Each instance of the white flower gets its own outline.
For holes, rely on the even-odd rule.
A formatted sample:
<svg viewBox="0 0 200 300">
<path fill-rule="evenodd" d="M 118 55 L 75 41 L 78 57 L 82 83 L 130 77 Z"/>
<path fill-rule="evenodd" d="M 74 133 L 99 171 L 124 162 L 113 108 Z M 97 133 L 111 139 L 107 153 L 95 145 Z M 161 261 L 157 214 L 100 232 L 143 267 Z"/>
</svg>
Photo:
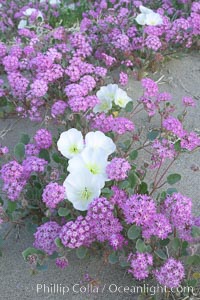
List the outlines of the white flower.
<svg viewBox="0 0 200 300">
<path fill-rule="evenodd" d="M 105 153 L 103 149 L 96 149 L 88 148 L 86 147 L 80 154 L 76 156 L 69 160 L 69 162 L 67 170 L 71 173 L 72 173 L 79 170 L 80 169 L 87 169 L 93 176 L 98 177 L 101 188 L 105 185 L 105 181 L 109 179 L 108 178 L 106 174 L 106 167 L 108 163 L 107 159 L 107 155 Z"/>
<path fill-rule="evenodd" d="M 83 211 L 87 210 L 90 203 L 96 198 L 100 196 L 101 191 L 101 187 L 98 178 L 90 173 L 87 169 L 80 169 L 68 175 L 66 179 L 63 184 L 65 188 L 66 192 L 66 196 L 69 201 L 73 204 L 74 208 L 79 209 L 77 210 Z"/>
<path fill-rule="evenodd" d="M 19 22 L 18 27 L 18 29 L 22 29 L 26 27 L 27 25 L 27 20 L 23 20 L 23 19 Z"/>
<path fill-rule="evenodd" d="M 52 5 L 58 5 L 62 2 L 59 0 L 49 0 L 49 4 Z M 40 0 L 40 3 L 46 3 L 46 0 Z"/>
<path fill-rule="evenodd" d="M 86 147 L 89 147 L 95 149 L 103 149 L 105 152 L 107 156 L 108 156 L 113 153 L 116 149 L 116 145 L 114 143 L 111 138 L 107 137 L 104 133 L 100 131 L 95 131 L 97 132 L 90 132 L 86 134 L 85 139 L 85 143 Z"/>
<path fill-rule="evenodd" d="M 141 5 L 139 8 L 141 12 L 142 13 L 138 15 L 135 20 L 136 20 L 137 23 L 141 25 L 149 25 L 153 26 L 160 25 L 163 23 L 162 17 L 157 13 L 156 13 L 152 10 Z"/>
<path fill-rule="evenodd" d="M 84 148 L 84 144 L 83 137 L 81 132 L 74 128 L 72 128 L 67 131 L 62 133 L 57 143 L 58 150 L 62 153 L 62 155 L 69 159 L 80 153 L 83 149 Z"/>
<path fill-rule="evenodd" d="M 37 14 L 37 18 L 40 18 L 38 17 L 42 18 L 42 21 L 44 19 L 42 14 L 41 11 L 38 10 L 34 8 L 27 8 L 23 13 L 24 16 L 30 17 L 33 13 L 36 14 Z"/>
<path fill-rule="evenodd" d="M 141 13 L 144 14 L 148 14 L 153 12 L 154 11 L 150 9 L 141 5 L 139 7 Z"/>
<path fill-rule="evenodd" d="M 133 100 L 127 95 L 127 93 L 125 91 L 119 88 L 118 89 L 116 92 L 114 100 L 115 104 L 121 107 L 122 108 L 124 108 L 127 104 L 129 102 Z"/>
<path fill-rule="evenodd" d="M 93 110 L 95 113 L 100 112 L 108 112 L 112 107 L 112 101 L 114 100 L 115 94 L 118 88 L 118 85 L 114 84 L 110 84 L 106 86 L 102 86 L 99 91 L 98 91 L 96 95 L 99 100 L 99 103 L 95 106 Z"/>
<path fill-rule="evenodd" d="M 146 15 L 146 25 L 154 26 L 158 25 L 161 25 L 163 22 L 162 18 L 159 14 L 152 12 L 154 13 L 151 13 Z"/>
</svg>

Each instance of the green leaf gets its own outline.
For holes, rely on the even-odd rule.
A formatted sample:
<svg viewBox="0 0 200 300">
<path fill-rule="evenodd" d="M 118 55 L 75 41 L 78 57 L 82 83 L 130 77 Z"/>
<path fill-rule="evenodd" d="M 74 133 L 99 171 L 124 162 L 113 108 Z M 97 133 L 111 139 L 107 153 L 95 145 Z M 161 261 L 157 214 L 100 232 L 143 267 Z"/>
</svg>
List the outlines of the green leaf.
<svg viewBox="0 0 200 300">
<path fill-rule="evenodd" d="M 44 252 L 33 247 L 30 247 L 28 248 L 22 252 L 22 255 L 25 261 L 27 261 L 27 258 L 29 255 L 36 254 L 45 256 L 46 255 L 45 252 Z"/>
<path fill-rule="evenodd" d="M 130 152 L 129 156 L 130 160 L 135 160 L 138 156 L 138 151 L 136 150 L 134 150 Z"/>
<path fill-rule="evenodd" d="M 140 239 L 138 239 L 136 243 L 136 248 L 139 252 L 144 253 L 142 252 L 146 252 L 146 246 L 144 242 Z"/>
<path fill-rule="evenodd" d="M 142 182 L 139 187 L 139 191 L 137 191 L 141 194 L 148 194 L 148 186 L 146 182 Z"/>
<path fill-rule="evenodd" d="M 157 256 L 163 260 L 166 260 L 167 259 L 167 255 L 165 254 L 163 250 L 159 249 L 153 252 L 157 255 Z"/>
<path fill-rule="evenodd" d="M 50 163 L 50 157 L 49 153 L 46 149 L 42 149 L 41 151 L 40 149 L 39 158 L 43 158 L 44 159 Z"/>
<path fill-rule="evenodd" d="M 135 225 L 132 225 L 128 230 L 127 234 L 129 239 L 133 240 L 138 238 L 141 232 L 141 228 Z"/>
<path fill-rule="evenodd" d="M 61 162 L 61 158 L 60 157 L 57 153 L 53 153 L 52 158 L 56 163 L 60 163 Z"/>
<path fill-rule="evenodd" d="M 181 247 L 181 243 L 180 239 L 176 237 L 176 238 L 173 239 L 171 244 L 173 249 L 176 251 L 177 250 Z"/>
<path fill-rule="evenodd" d="M 180 181 L 181 179 L 181 175 L 179 174 L 174 173 L 174 174 L 169 175 L 167 178 L 167 180 L 168 184 L 172 185 Z"/>
<path fill-rule="evenodd" d="M 147 138 L 151 141 L 155 140 L 158 136 L 159 135 L 159 131 L 157 130 L 153 130 L 149 132 L 148 131 Z"/>
<path fill-rule="evenodd" d="M 176 143 L 175 141 L 174 148 L 177 152 L 180 152 L 182 150 L 181 146 L 181 142 L 179 139 Z"/>
<path fill-rule="evenodd" d="M 187 286 L 190 287 L 195 287 L 197 285 L 198 281 L 199 280 L 193 279 L 189 280 L 187 280 Z"/>
<path fill-rule="evenodd" d="M 161 246 L 167 246 L 169 244 L 170 240 L 168 237 L 167 239 L 161 240 L 159 242 Z"/>
<path fill-rule="evenodd" d="M 54 241 L 54 242 L 58 248 L 62 248 L 63 246 L 63 245 L 60 238 L 56 238 Z"/>
<path fill-rule="evenodd" d="M 69 215 L 70 213 L 69 209 L 67 208 L 60 207 L 58 210 L 58 215 L 62 217 Z"/>
<path fill-rule="evenodd" d="M 7 105 L 7 99 L 5 97 L 1 97 L 0 106 L 1 107 L 3 107 Z"/>
<path fill-rule="evenodd" d="M 20 142 L 26 145 L 29 143 L 30 139 L 29 135 L 25 134 L 22 134 L 21 137 Z"/>
<path fill-rule="evenodd" d="M 7 208 L 7 209 L 9 213 L 13 213 L 16 209 L 17 205 L 17 202 L 8 201 Z"/>
<path fill-rule="evenodd" d="M 36 224 L 34 224 L 30 222 L 29 221 L 26 225 L 26 228 L 29 233 L 34 234 L 36 232 L 38 225 Z"/>
<path fill-rule="evenodd" d="M 102 195 L 107 198 L 110 198 L 114 193 L 111 189 L 107 188 L 103 188 L 105 189 L 102 189 Z"/>
<path fill-rule="evenodd" d="M 38 268 L 36 269 L 40 271 L 44 271 L 48 270 L 48 265 L 47 264 L 43 265 L 38 264 L 36 268 Z"/>
<path fill-rule="evenodd" d="M 122 189 L 127 189 L 129 186 L 129 182 L 126 180 L 119 183 L 119 188 Z"/>
<path fill-rule="evenodd" d="M 132 172 L 129 172 L 128 180 L 130 184 L 131 189 L 132 188 L 135 188 L 136 184 L 137 184 L 138 180 L 137 176 L 134 171 L 130 171 Z"/>
<path fill-rule="evenodd" d="M 82 247 L 77 248 L 76 250 L 76 254 L 79 259 L 84 259 L 85 258 L 88 251 L 88 249 L 84 247 L 80 246 Z"/>
<path fill-rule="evenodd" d="M 116 252 L 112 252 L 109 256 L 108 259 L 111 264 L 114 264 L 118 262 L 119 260 L 118 256 Z"/>
<path fill-rule="evenodd" d="M 120 266 L 121 266 L 122 268 L 127 267 L 131 264 L 127 261 L 127 257 L 123 256 L 120 256 L 119 259 Z"/>
<path fill-rule="evenodd" d="M 167 195 L 173 195 L 171 194 L 176 193 L 179 191 L 175 188 L 168 188 L 166 192 Z"/>
<path fill-rule="evenodd" d="M 200 255 L 195 255 L 188 257 L 186 263 L 190 265 L 194 264 L 195 265 L 200 264 Z"/>
<path fill-rule="evenodd" d="M 125 111 L 128 112 L 132 112 L 133 108 L 133 102 L 131 101 L 129 102 L 128 102 L 125 108 Z"/>
<path fill-rule="evenodd" d="M 25 145 L 23 143 L 19 143 L 15 146 L 14 150 L 14 154 L 16 158 L 21 160 L 24 156 L 25 154 Z"/>
<path fill-rule="evenodd" d="M 200 227 L 196 226 L 192 226 L 192 231 L 191 229 L 192 237 L 196 238 L 199 237 L 200 237 Z"/>
</svg>

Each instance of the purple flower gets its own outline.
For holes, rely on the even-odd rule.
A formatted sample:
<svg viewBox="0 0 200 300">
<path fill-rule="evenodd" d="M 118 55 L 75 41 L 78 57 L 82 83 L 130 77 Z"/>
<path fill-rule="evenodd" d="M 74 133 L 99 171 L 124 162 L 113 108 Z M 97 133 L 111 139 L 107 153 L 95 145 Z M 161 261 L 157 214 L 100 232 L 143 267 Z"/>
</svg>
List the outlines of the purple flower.
<svg viewBox="0 0 200 300">
<path fill-rule="evenodd" d="M 45 188 L 42 195 L 42 199 L 44 203 L 45 203 L 47 207 L 52 208 L 56 208 L 57 204 L 61 202 L 65 199 L 65 190 L 64 186 L 62 186 L 57 183 L 50 182 Z"/>
<path fill-rule="evenodd" d="M 184 273 L 184 269 L 183 264 L 179 261 L 172 258 L 169 258 L 161 268 L 154 271 L 154 274 L 157 280 L 160 284 L 169 288 L 175 288 L 179 286 L 185 275 Z"/>
<path fill-rule="evenodd" d="M 47 81 L 45 81 L 41 79 L 36 79 L 31 85 L 31 91 L 32 95 L 36 96 L 37 97 L 42 97 L 46 94 L 48 90 L 48 86 L 46 82 Z"/>
<path fill-rule="evenodd" d="M 56 257 L 56 262 L 55 262 L 57 267 L 61 269 L 66 269 L 64 268 L 68 267 L 69 263 L 67 258 L 65 257 L 58 257 L 57 259 Z"/>
<path fill-rule="evenodd" d="M 153 264 L 153 258 L 151 254 L 147 253 L 138 253 L 134 254 L 131 253 L 128 260 L 130 261 L 130 269 L 127 271 L 130 273 L 138 280 L 142 280 L 148 277 L 150 272 L 149 269 Z"/>
<path fill-rule="evenodd" d="M 123 180 L 128 177 L 128 172 L 131 168 L 130 164 L 129 163 L 126 159 L 120 158 L 114 158 L 108 165 L 106 169 L 106 173 L 107 173 L 109 179 L 118 181 Z"/>
<path fill-rule="evenodd" d="M 123 211 L 127 224 L 134 224 L 134 223 L 139 226 L 141 225 L 144 226 L 148 226 L 152 221 L 153 220 L 156 213 L 156 207 L 155 203 L 153 199 L 146 195 L 134 194 L 136 195 L 132 195 L 129 199 L 127 199 L 123 206 Z"/>
<path fill-rule="evenodd" d="M 38 227 L 36 232 L 34 235 L 35 240 L 33 245 L 38 249 L 42 250 L 48 254 L 51 255 L 57 250 L 57 247 L 55 243 L 55 239 L 59 237 L 60 229 L 61 231 L 61 226 L 59 225 L 55 222 L 49 221 L 51 222 L 47 222 Z"/>
<path fill-rule="evenodd" d="M 39 129 L 36 133 L 34 137 L 34 139 L 38 148 L 41 149 L 47 149 L 51 147 L 52 143 L 52 137 L 51 133 L 48 130 L 44 129 Z"/>
<path fill-rule="evenodd" d="M 53 118 L 57 118 L 56 117 L 61 115 L 64 114 L 65 110 L 67 106 L 67 103 L 66 102 L 62 100 L 59 100 L 57 101 L 52 105 L 51 110 L 51 114 Z"/>
<path fill-rule="evenodd" d="M 93 241 L 94 241 L 94 237 L 91 231 L 91 228 L 90 217 L 86 216 L 85 218 L 81 216 L 78 216 L 76 220 L 74 221 L 67 222 L 62 228 L 59 235 L 60 238 L 62 243 L 65 247 L 72 248 L 78 248 L 82 246 L 90 246 Z"/>
</svg>

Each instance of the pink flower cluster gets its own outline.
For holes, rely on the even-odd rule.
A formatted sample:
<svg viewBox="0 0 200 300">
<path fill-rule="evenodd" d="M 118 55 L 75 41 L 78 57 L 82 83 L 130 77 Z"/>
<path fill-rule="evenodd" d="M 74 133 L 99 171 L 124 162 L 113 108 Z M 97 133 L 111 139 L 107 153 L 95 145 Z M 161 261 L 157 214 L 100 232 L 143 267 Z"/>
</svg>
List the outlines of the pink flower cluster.
<svg viewBox="0 0 200 300">
<path fill-rule="evenodd" d="M 36 133 L 34 137 L 35 142 L 38 148 L 41 149 L 47 149 L 51 147 L 52 143 L 52 136 L 50 132 L 48 130 L 44 129 L 39 129 Z"/>
<path fill-rule="evenodd" d="M 111 162 L 108 165 L 106 169 L 107 174 L 109 179 L 118 181 L 123 180 L 128 177 L 128 172 L 131 168 L 130 164 L 129 163 L 126 159 L 120 158 L 113 158 Z"/>
<path fill-rule="evenodd" d="M 128 261 L 130 261 L 130 267 L 128 271 L 130 273 L 138 280 L 142 280 L 148 277 L 150 272 L 150 268 L 152 267 L 153 263 L 153 258 L 151 254 L 147 253 L 141 253 L 137 252 L 136 254 L 132 254 L 132 252 L 129 256 Z"/>
<path fill-rule="evenodd" d="M 157 280 L 160 284 L 169 288 L 175 288 L 179 286 L 185 275 L 183 264 L 179 261 L 176 260 L 172 258 L 169 258 L 165 263 L 159 270 L 155 270 L 154 273 L 155 276 Z"/>
<path fill-rule="evenodd" d="M 34 235 L 35 240 L 34 243 L 34 247 L 43 251 L 50 255 L 57 250 L 57 247 L 55 243 L 55 239 L 59 237 L 60 229 L 61 231 L 61 226 L 57 224 L 57 223 L 53 221 L 48 221 L 50 222 L 47 222 L 38 227 L 36 232 Z"/>
<path fill-rule="evenodd" d="M 50 182 L 45 188 L 43 191 L 42 198 L 43 202 L 47 205 L 46 206 L 53 209 L 56 208 L 57 204 L 58 204 L 64 200 L 65 198 L 65 190 L 64 186 L 59 185 L 58 183 Z"/>
</svg>

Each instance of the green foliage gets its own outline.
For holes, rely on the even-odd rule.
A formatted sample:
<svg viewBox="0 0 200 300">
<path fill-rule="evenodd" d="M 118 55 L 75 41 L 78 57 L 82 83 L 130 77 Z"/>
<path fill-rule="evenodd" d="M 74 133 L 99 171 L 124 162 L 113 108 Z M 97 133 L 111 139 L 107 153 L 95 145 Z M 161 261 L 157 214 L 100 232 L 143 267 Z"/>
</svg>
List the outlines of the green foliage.
<svg viewBox="0 0 200 300">
<path fill-rule="evenodd" d="M 200 237 L 200 227 L 196 226 L 192 226 L 192 235 L 195 239 L 196 238 Z"/>
<path fill-rule="evenodd" d="M 128 230 L 127 234 L 129 239 L 133 240 L 138 238 L 141 232 L 141 228 L 135 225 L 132 225 Z"/>
<path fill-rule="evenodd" d="M 23 143 L 19 143 L 15 146 L 14 150 L 14 154 L 17 159 L 22 160 L 24 158 L 25 152 L 25 145 Z"/>
<path fill-rule="evenodd" d="M 195 265 L 195 266 L 199 264 L 200 264 L 200 255 L 191 255 L 193 256 L 189 256 L 186 261 L 187 264 L 190 265 Z"/>
<path fill-rule="evenodd" d="M 154 251 L 155 255 L 159 257 L 160 259 L 165 260 L 167 259 L 167 255 L 165 253 L 162 249 L 157 249 L 159 250 Z"/>
<path fill-rule="evenodd" d="M 55 243 L 58 248 L 62 248 L 63 246 L 63 245 L 60 238 L 56 238 L 54 242 L 55 242 Z"/>
<path fill-rule="evenodd" d="M 157 130 L 153 130 L 149 132 L 148 132 L 147 136 L 148 140 L 152 141 L 156 139 L 159 135 L 160 132 Z"/>
<path fill-rule="evenodd" d="M 7 205 L 7 211 L 10 213 L 12 213 L 16 210 L 17 206 L 17 202 L 13 202 L 8 200 Z"/>
<path fill-rule="evenodd" d="M 138 156 L 138 151 L 136 150 L 134 150 L 130 152 L 129 156 L 130 160 L 135 160 Z"/>
<path fill-rule="evenodd" d="M 147 247 L 143 240 L 139 239 L 138 239 L 136 243 L 136 248 L 138 252 L 142 253 L 147 252 Z"/>
<path fill-rule="evenodd" d="M 76 249 L 76 254 L 79 259 L 84 259 L 86 256 L 88 252 L 88 249 L 84 247 L 80 247 Z"/>
<path fill-rule="evenodd" d="M 30 247 L 28 248 L 22 252 L 22 255 L 25 261 L 27 261 L 28 256 L 31 255 L 35 255 L 33 254 L 45 256 L 46 255 L 45 252 L 44 252 L 33 247 Z"/>
<path fill-rule="evenodd" d="M 50 157 L 48 150 L 44 149 L 42 149 L 41 151 L 40 149 L 39 157 L 44 159 L 50 163 L 51 160 Z"/>
<path fill-rule="evenodd" d="M 70 214 L 70 210 L 68 208 L 60 207 L 58 210 L 58 215 L 62 217 L 64 217 Z"/>
<path fill-rule="evenodd" d="M 108 259 L 110 264 L 116 264 L 119 260 L 119 258 L 116 252 L 113 251 L 109 256 Z"/>
<path fill-rule="evenodd" d="M 28 134 L 22 134 L 21 137 L 20 142 L 26 145 L 30 142 L 30 138 Z"/>
<path fill-rule="evenodd" d="M 176 173 L 172 174 L 167 177 L 167 182 L 168 184 L 173 185 L 180 181 L 181 179 L 181 175 Z"/>
</svg>

